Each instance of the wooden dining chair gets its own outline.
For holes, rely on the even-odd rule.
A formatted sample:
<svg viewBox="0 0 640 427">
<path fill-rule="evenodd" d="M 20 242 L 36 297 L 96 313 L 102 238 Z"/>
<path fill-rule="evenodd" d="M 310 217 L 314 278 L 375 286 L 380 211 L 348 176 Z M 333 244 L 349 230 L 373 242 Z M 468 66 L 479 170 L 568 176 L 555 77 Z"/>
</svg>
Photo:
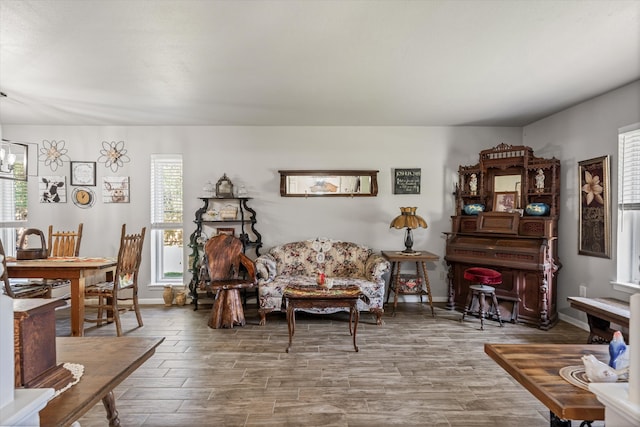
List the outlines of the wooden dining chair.
<svg viewBox="0 0 640 427">
<path fill-rule="evenodd" d="M 2 281 L 4 289 L 4 293 L 8 296 L 15 299 L 20 298 L 50 298 L 51 294 L 51 288 L 43 284 L 23 283 L 25 284 L 17 283 L 11 284 L 9 280 L 6 264 L 6 258 L 4 249 L 1 239 L 0 242 L 0 254 L 1 262 L 0 281 Z"/>
<path fill-rule="evenodd" d="M 120 246 L 118 254 L 115 276 L 113 282 L 104 282 L 87 286 L 85 290 L 85 308 L 97 309 L 97 318 L 85 318 L 85 322 L 97 323 L 98 326 L 102 326 L 103 322 L 115 322 L 117 335 L 122 337 L 122 328 L 119 313 L 127 311 L 135 311 L 136 316 L 139 327 L 143 327 L 143 323 L 138 302 L 138 277 L 146 228 L 142 228 L 141 232 L 137 234 L 126 234 L 126 224 L 122 224 Z M 96 299 L 97 303 L 89 302 Z"/>
<path fill-rule="evenodd" d="M 53 225 L 50 225 L 48 231 L 48 257 L 75 257 L 79 256 L 80 245 L 82 237 L 83 223 L 80 223 L 77 231 L 53 231 Z"/>
</svg>

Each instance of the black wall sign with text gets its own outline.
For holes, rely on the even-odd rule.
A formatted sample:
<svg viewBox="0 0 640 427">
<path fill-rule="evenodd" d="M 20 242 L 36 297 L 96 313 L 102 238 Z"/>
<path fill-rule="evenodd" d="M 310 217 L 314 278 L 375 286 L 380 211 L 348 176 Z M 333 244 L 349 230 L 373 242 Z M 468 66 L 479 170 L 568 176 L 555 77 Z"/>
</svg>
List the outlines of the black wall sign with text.
<svg viewBox="0 0 640 427">
<path fill-rule="evenodd" d="M 421 172 L 421 168 L 415 168 L 411 169 L 394 169 L 394 186 L 393 184 L 394 194 L 420 194 Z"/>
</svg>

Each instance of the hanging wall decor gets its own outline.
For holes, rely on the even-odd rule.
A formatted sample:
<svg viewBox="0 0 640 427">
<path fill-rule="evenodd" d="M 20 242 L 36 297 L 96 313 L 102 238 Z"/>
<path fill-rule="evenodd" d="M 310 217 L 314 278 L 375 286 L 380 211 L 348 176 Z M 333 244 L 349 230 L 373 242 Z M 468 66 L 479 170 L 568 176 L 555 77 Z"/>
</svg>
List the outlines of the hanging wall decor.
<svg viewBox="0 0 640 427">
<path fill-rule="evenodd" d="M 579 254 L 606 258 L 610 258 L 611 235 L 610 224 L 610 202 L 609 157 L 608 155 L 579 162 L 580 205 L 579 210 Z"/>
<path fill-rule="evenodd" d="M 129 177 L 103 177 L 103 189 L 102 193 L 103 197 L 103 203 L 129 203 L 130 201 Z"/>
<path fill-rule="evenodd" d="M 66 190 L 66 176 L 41 176 L 39 182 L 40 203 L 67 203 Z"/>
<path fill-rule="evenodd" d="M 63 140 L 59 141 L 51 140 L 52 141 L 44 140 L 40 149 L 39 160 L 41 161 L 53 171 L 57 171 L 58 168 L 62 167 L 65 161 L 70 161 L 70 159 L 67 155 L 68 150 L 65 147 L 65 141 Z"/>
<path fill-rule="evenodd" d="M 97 162 L 104 163 L 105 167 L 111 169 L 112 172 L 117 172 L 118 169 L 131 160 L 127 155 L 127 151 L 124 147 L 124 141 L 117 142 L 113 141 L 109 142 L 103 140 L 102 144 L 102 148 L 100 151 L 100 156 Z"/>
</svg>

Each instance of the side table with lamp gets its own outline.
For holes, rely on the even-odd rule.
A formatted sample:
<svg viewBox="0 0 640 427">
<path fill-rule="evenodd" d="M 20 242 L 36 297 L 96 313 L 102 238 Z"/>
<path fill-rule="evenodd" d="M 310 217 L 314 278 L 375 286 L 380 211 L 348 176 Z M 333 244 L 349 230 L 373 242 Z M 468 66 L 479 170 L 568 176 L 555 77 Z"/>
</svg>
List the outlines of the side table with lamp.
<svg viewBox="0 0 640 427">
<path fill-rule="evenodd" d="M 427 224 L 425 220 L 416 214 L 417 207 L 400 207 L 401 214 L 392 220 L 390 228 L 400 229 L 405 228 L 405 249 L 401 251 L 393 250 L 386 250 L 382 251 L 382 255 L 391 262 L 391 275 L 388 288 L 386 302 L 388 301 L 392 289 L 394 293 L 393 316 L 397 307 L 398 295 L 402 294 L 415 295 L 419 295 L 422 303 L 422 296 L 427 295 L 433 318 L 435 315 L 433 305 L 432 294 L 426 266 L 426 261 L 435 261 L 439 260 L 439 256 L 427 251 L 417 251 L 413 250 L 413 241 L 412 230 L 419 228 L 427 228 Z M 423 278 L 424 286 L 420 285 L 413 289 L 409 289 L 401 286 L 401 265 L 405 262 L 415 262 L 417 276 Z"/>
</svg>

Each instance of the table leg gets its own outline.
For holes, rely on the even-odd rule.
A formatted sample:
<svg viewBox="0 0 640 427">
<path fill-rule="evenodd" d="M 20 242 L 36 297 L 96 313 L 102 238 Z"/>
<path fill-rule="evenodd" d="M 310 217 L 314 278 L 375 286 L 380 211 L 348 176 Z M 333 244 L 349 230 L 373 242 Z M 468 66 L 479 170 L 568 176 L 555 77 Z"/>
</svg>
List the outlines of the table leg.
<svg viewBox="0 0 640 427">
<path fill-rule="evenodd" d="M 82 277 L 70 279 L 71 283 L 71 330 L 72 336 L 78 337 L 84 335 L 84 330 L 83 326 L 85 313 L 84 305 L 85 279 L 83 275 Z"/>
<path fill-rule="evenodd" d="M 349 317 L 349 329 L 350 335 L 353 335 L 353 332 L 352 323 L 354 319 L 354 307 L 352 306 L 350 306 Z"/>
<path fill-rule="evenodd" d="M 103 397 L 102 401 L 104 406 L 107 413 L 107 418 L 109 422 L 109 427 L 120 427 L 119 415 L 116 407 L 115 398 L 112 391 L 110 391 Z"/>
<path fill-rule="evenodd" d="M 289 337 L 289 342 L 286 350 L 287 354 L 292 344 L 292 338 L 294 334 L 295 330 L 295 311 L 291 301 L 287 301 L 287 309 L 286 313 L 288 329 Z"/>
<path fill-rule="evenodd" d="M 426 262 L 422 261 L 421 264 L 426 289 L 429 302 L 432 314 L 432 317 L 435 317 L 435 313 L 433 305 L 432 294 L 426 266 Z"/>
<path fill-rule="evenodd" d="M 393 309 L 392 316 L 395 316 L 397 306 L 399 290 L 400 282 L 400 278 L 401 262 L 396 262 L 396 268 L 394 284 L 394 304 Z"/>
<path fill-rule="evenodd" d="M 394 274 L 396 262 L 391 262 L 391 268 L 390 270 L 391 272 L 389 280 L 389 285 L 387 291 L 386 297 L 385 304 L 389 304 L 389 299 L 392 287 L 393 287 L 393 283 L 395 283 L 395 276 Z"/>
<path fill-rule="evenodd" d="M 359 349 L 356 343 L 357 330 L 359 321 L 359 312 L 357 309 L 357 305 L 354 305 L 351 307 L 351 311 L 354 312 L 354 318 L 353 337 L 353 341 L 355 352 L 359 352 Z M 351 327 L 351 322 L 350 325 Z"/>
</svg>

